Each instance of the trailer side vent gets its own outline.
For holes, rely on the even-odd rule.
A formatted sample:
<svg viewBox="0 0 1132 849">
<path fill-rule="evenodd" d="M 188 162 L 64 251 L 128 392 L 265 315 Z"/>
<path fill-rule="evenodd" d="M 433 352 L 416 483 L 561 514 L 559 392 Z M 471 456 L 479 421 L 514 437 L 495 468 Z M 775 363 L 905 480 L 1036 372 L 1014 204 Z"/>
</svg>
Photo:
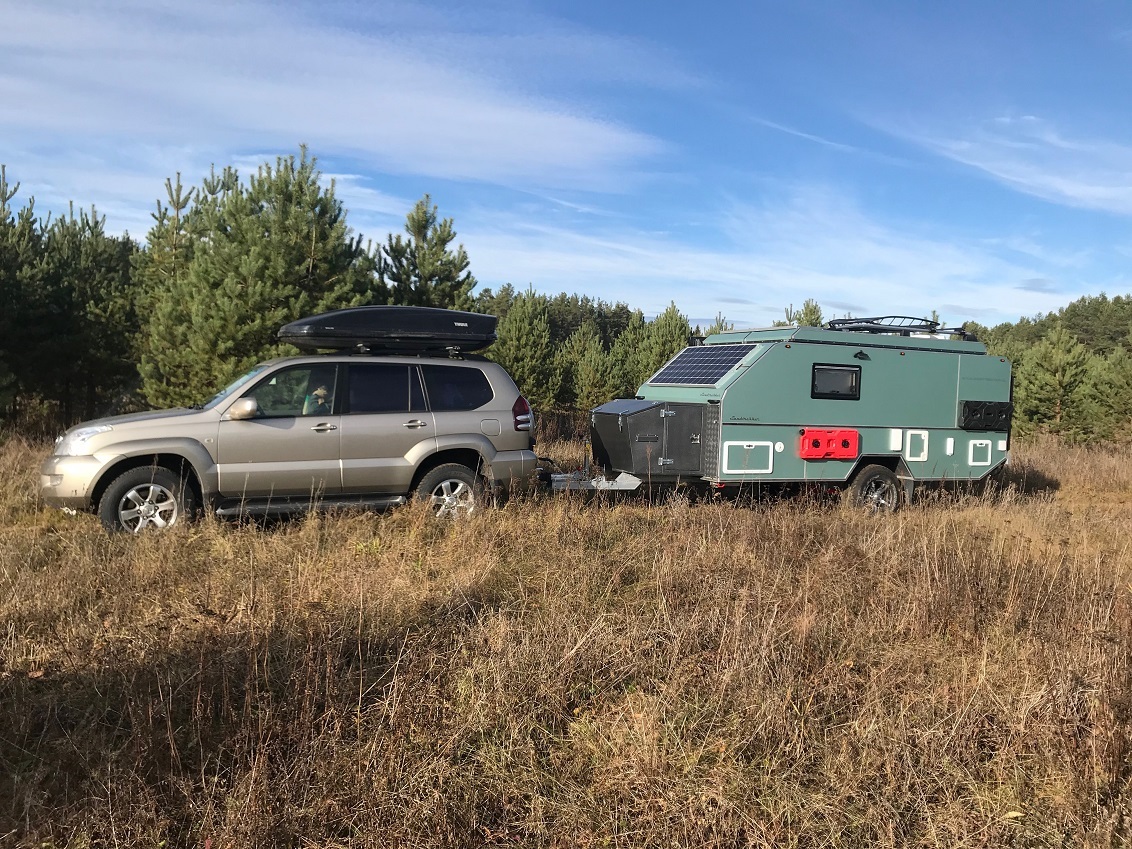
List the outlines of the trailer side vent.
<svg viewBox="0 0 1132 849">
<path fill-rule="evenodd" d="M 960 412 L 960 428 L 967 430 L 1009 431 L 1012 417 L 1012 406 L 1011 402 L 995 401 L 962 401 Z"/>
</svg>

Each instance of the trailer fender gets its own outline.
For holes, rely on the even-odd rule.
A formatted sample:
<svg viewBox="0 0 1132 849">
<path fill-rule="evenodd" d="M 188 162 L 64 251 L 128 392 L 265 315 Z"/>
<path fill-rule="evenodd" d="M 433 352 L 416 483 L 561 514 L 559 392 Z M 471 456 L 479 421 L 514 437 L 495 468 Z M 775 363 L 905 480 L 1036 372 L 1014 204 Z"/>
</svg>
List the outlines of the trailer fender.
<svg viewBox="0 0 1132 849">
<path fill-rule="evenodd" d="M 855 478 L 862 468 L 871 465 L 879 465 L 887 468 L 896 475 L 901 484 L 905 503 L 910 503 L 915 485 L 915 479 L 901 455 L 862 455 L 857 461 L 845 480 L 846 486 Z"/>
</svg>

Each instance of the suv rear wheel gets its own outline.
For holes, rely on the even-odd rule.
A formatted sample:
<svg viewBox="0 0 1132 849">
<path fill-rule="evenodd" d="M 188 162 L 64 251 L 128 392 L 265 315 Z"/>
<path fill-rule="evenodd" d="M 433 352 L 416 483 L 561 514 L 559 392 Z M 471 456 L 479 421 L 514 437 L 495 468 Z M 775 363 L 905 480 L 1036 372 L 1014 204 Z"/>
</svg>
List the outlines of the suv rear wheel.
<svg viewBox="0 0 1132 849">
<path fill-rule="evenodd" d="M 129 470 L 114 480 L 103 494 L 99 503 L 98 512 L 101 522 L 108 530 L 138 533 L 147 529 L 165 529 L 192 515 L 196 508 L 195 494 L 183 479 L 167 468 L 148 466 Z"/>
<path fill-rule="evenodd" d="M 483 483 L 472 469 L 457 463 L 451 463 L 438 466 L 423 476 L 416 491 L 417 498 L 427 503 L 431 511 L 440 518 L 453 518 L 470 515 L 478 510 L 483 502 Z"/>
</svg>

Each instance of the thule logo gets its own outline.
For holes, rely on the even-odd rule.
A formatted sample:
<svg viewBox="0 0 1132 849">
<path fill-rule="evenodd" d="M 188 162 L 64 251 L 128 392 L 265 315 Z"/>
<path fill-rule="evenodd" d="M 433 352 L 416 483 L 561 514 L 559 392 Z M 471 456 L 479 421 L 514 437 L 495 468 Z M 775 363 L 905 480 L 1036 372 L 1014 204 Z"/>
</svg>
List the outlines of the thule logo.
<svg viewBox="0 0 1132 849">
<path fill-rule="evenodd" d="M 454 326 L 459 327 L 468 327 L 468 323 L 466 322 L 454 322 Z"/>
</svg>

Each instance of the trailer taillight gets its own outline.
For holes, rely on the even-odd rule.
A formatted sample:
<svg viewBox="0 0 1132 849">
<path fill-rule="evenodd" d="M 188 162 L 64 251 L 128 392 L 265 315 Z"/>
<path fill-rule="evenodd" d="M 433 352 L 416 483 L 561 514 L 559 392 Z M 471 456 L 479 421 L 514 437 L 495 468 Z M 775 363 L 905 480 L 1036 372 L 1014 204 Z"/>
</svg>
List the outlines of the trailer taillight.
<svg viewBox="0 0 1132 849">
<path fill-rule="evenodd" d="M 532 429 L 533 417 L 533 412 L 528 402 L 523 396 L 519 396 L 513 405 L 512 411 L 513 415 L 514 429 L 517 431 L 529 431 Z"/>
</svg>

